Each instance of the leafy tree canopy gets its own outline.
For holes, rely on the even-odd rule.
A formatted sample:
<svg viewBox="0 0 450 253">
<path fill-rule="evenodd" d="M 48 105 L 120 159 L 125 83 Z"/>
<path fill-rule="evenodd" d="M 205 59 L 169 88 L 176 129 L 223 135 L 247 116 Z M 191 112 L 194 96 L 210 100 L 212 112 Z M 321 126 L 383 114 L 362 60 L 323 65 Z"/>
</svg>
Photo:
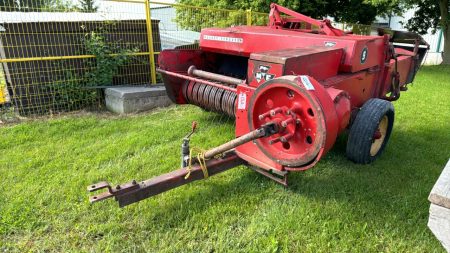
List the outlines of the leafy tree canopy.
<svg viewBox="0 0 450 253">
<path fill-rule="evenodd" d="M 96 12 L 99 8 L 99 6 L 97 5 L 95 5 L 94 0 L 79 0 L 80 8 L 82 10 L 86 12 Z"/>
<path fill-rule="evenodd" d="M 327 16 L 333 17 L 338 22 L 344 21 L 349 23 L 364 24 L 370 24 L 374 22 L 377 16 L 384 16 L 392 12 L 398 15 L 401 11 L 400 4 L 392 4 L 388 2 L 382 3 L 375 5 L 368 3 L 364 3 L 360 0 L 304 0 L 300 1 L 296 0 L 281 0 L 276 3 L 292 10 L 314 18 L 321 19 Z M 222 9 L 241 10 L 245 11 L 250 9 L 257 12 L 269 13 L 270 9 L 270 4 L 274 2 L 273 0 L 257 0 L 253 1 L 245 0 L 235 1 L 225 0 L 177 0 L 178 3 L 188 5 L 217 8 Z"/>
<path fill-rule="evenodd" d="M 0 0 L 0 11 L 9 11 L 32 12 L 44 12 L 65 11 L 73 11 L 77 9 L 70 1 L 62 0 Z"/>
</svg>

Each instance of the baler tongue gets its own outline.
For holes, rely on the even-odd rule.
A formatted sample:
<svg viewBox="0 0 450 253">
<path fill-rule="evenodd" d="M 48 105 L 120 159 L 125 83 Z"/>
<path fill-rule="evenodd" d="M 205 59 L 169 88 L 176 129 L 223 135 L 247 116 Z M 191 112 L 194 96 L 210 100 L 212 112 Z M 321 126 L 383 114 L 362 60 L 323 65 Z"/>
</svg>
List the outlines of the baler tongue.
<svg viewBox="0 0 450 253">
<path fill-rule="evenodd" d="M 139 183 L 135 180 L 112 188 L 107 181 L 88 186 L 87 190 L 91 192 L 106 188 L 109 190 L 89 198 L 91 204 L 114 196 L 119 203 L 120 208 L 125 206 L 180 186 L 194 181 L 204 179 L 204 170 L 207 169 L 207 175 L 211 176 L 235 167 L 242 165 L 247 165 L 247 162 L 237 156 L 232 149 L 256 139 L 268 137 L 279 132 L 281 128 L 277 122 L 268 122 L 260 128 L 240 137 L 219 146 L 208 151 L 204 152 L 204 160 L 200 162 L 198 158 L 192 158 L 192 165 L 189 169 L 186 167 L 157 177 L 140 182 Z M 287 173 L 278 174 L 287 177 Z M 254 166 L 249 167 L 259 172 Z M 204 166 L 200 165 L 203 161 Z M 280 183 L 284 182 L 278 180 Z"/>
<path fill-rule="evenodd" d="M 106 188 L 109 190 L 106 192 L 104 192 L 95 196 L 90 197 L 90 202 L 93 203 L 109 198 L 115 196 L 134 190 L 139 188 L 139 184 L 134 180 L 133 179 L 131 183 L 126 183 L 122 185 L 117 185 L 116 187 L 112 188 L 109 184 L 109 183 L 105 181 L 92 185 L 88 186 L 87 189 L 88 191 L 93 192 L 102 189 Z"/>
</svg>

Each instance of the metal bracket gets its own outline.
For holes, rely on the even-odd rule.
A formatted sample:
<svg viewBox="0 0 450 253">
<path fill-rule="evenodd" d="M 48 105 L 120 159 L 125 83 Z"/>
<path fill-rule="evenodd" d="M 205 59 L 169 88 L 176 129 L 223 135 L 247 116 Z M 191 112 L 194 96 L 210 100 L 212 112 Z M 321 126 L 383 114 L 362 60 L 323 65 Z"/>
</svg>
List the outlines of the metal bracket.
<svg viewBox="0 0 450 253">
<path fill-rule="evenodd" d="M 93 192 L 102 189 L 107 188 L 108 190 L 109 191 L 93 196 L 92 195 L 89 199 L 90 203 L 94 203 L 111 197 L 120 195 L 127 192 L 137 189 L 140 187 L 138 183 L 134 180 L 130 183 L 127 183 L 122 185 L 118 185 L 114 188 L 111 187 L 108 182 L 104 181 L 99 183 L 88 186 L 87 189 L 89 192 Z"/>
<path fill-rule="evenodd" d="M 288 186 L 288 179 L 289 171 L 273 170 L 270 171 L 273 173 L 279 175 L 283 177 L 283 179 L 281 179 L 277 177 L 269 172 L 255 166 L 247 163 L 246 166 L 251 169 L 273 180 L 283 185 Z"/>
</svg>

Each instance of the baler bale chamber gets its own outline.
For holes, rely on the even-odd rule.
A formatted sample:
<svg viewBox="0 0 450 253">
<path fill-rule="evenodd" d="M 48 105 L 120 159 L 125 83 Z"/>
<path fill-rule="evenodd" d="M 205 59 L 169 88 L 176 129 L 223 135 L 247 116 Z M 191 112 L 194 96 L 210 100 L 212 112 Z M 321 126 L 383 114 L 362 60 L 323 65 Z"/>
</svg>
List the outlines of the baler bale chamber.
<svg viewBox="0 0 450 253">
<path fill-rule="evenodd" d="M 122 207 L 168 190 L 213 175 L 240 165 L 244 165 L 280 183 L 287 185 L 289 171 L 304 170 L 312 167 L 330 150 L 339 134 L 347 132 L 349 136 L 346 150 L 348 159 L 361 164 L 368 164 L 380 156 L 387 144 L 393 127 L 395 112 L 392 102 L 400 98 L 401 92 L 408 89 L 407 85 L 412 82 L 429 47 L 420 36 L 414 33 L 380 29 L 378 36 L 361 36 L 334 28 L 328 19 L 318 21 L 272 3 L 268 26 L 240 26 L 223 29 L 210 27 L 201 31 L 200 50 L 165 50 L 160 53 L 158 72 L 162 74 L 168 96 L 175 104 L 192 104 L 207 110 L 236 118 L 235 139 L 196 157 L 191 159 L 189 153 L 189 136 L 182 141 L 182 169 L 141 182 L 133 181 L 113 188 L 106 182 L 88 186 L 89 192 L 108 187 L 107 192 L 91 197 L 90 201 L 95 202 L 114 196 Z M 313 24 L 321 29 L 316 30 L 310 29 Z M 287 14 L 289 18 L 281 17 L 280 13 Z"/>
</svg>

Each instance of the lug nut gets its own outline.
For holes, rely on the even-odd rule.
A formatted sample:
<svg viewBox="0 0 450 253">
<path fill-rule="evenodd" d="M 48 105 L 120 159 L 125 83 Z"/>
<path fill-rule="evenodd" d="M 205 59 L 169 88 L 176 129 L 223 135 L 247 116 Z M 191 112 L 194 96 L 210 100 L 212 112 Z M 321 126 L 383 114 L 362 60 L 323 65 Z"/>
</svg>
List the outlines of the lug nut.
<svg viewBox="0 0 450 253">
<path fill-rule="evenodd" d="M 285 135 L 280 138 L 281 140 L 281 142 L 285 143 L 289 141 L 289 140 L 293 138 L 293 135 L 289 133 Z"/>
<path fill-rule="evenodd" d="M 287 127 L 287 125 L 293 123 L 294 121 L 294 119 L 292 118 L 290 118 L 282 122 L 281 123 L 282 127 Z"/>
<path fill-rule="evenodd" d="M 286 115 L 290 115 L 291 113 L 290 109 L 289 111 L 288 109 L 286 112 Z"/>
<path fill-rule="evenodd" d="M 259 115 L 259 120 L 261 120 L 261 121 L 270 116 L 270 112 L 266 112 L 266 113 Z"/>
<path fill-rule="evenodd" d="M 299 125 L 301 124 L 301 121 L 298 119 L 297 118 L 296 124 Z"/>
<path fill-rule="evenodd" d="M 281 113 L 282 111 L 283 110 L 279 107 L 277 108 L 276 108 L 270 111 L 270 115 L 273 116 L 275 116 L 277 113 Z"/>
<path fill-rule="evenodd" d="M 269 144 L 272 145 L 275 143 L 279 142 L 281 140 L 279 139 L 281 138 L 277 137 L 271 140 L 269 140 Z"/>
</svg>

